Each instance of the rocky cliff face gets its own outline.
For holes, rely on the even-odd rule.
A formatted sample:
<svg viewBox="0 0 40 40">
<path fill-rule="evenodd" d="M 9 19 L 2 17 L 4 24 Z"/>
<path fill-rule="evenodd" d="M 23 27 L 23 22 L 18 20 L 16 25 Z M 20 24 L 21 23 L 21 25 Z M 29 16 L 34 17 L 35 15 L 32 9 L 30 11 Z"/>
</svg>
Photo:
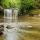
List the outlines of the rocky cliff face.
<svg viewBox="0 0 40 40">
<path fill-rule="evenodd" d="M 0 14 L 4 13 L 4 11 L 3 7 L 0 6 Z"/>
</svg>

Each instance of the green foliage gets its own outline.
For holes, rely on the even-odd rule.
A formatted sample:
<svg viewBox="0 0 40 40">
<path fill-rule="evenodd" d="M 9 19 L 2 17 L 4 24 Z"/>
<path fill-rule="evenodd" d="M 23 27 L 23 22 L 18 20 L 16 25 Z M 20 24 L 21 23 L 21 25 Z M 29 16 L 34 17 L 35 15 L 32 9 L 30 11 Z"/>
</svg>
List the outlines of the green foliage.
<svg viewBox="0 0 40 40">
<path fill-rule="evenodd" d="M 27 14 L 31 12 L 31 10 L 32 10 L 36 8 L 40 7 L 40 2 L 37 0 L 21 0 L 21 4 L 20 11 L 22 15 L 26 13 Z M 26 10 L 26 11 L 25 12 L 25 10 Z"/>
<path fill-rule="evenodd" d="M 22 14 L 26 14 L 24 13 L 28 14 L 32 9 L 36 8 L 40 8 L 40 0 L 0 0 L 0 4 L 5 8 L 18 8 L 19 10 L 19 15 L 21 13 Z"/>
<path fill-rule="evenodd" d="M 34 1 L 36 0 L 0 0 L 1 5 L 5 8 L 13 8 L 14 7 L 23 9 L 22 8 L 29 10 L 27 9 L 31 9 L 31 7 L 35 7 L 38 3 L 39 2 L 40 3 L 38 0 Z"/>
<path fill-rule="evenodd" d="M 21 3 L 20 0 L 1 0 L 1 5 L 5 8 L 20 8 Z"/>
<path fill-rule="evenodd" d="M 32 9 L 33 9 L 33 7 L 35 3 L 33 0 L 21 0 L 21 4 L 20 11 L 22 14 L 26 12 L 28 12 Z M 26 11 L 25 12 L 25 10 L 26 10 Z M 27 11 L 27 10 L 28 10 L 29 11 Z"/>
<path fill-rule="evenodd" d="M 2 2 L 2 6 L 5 8 L 9 8 L 14 7 L 14 4 L 12 0 L 3 0 Z"/>
<path fill-rule="evenodd" d="M 40 10 L 40 0 L 35 0 L 37 1 L 37 5 L 36 5 Z"/>
<path fill-rule="evenodd" d="M 20 8 L 21 4 L 21 0 L 15 0 L 15 6 L 16 8 Z"/>
</svg>

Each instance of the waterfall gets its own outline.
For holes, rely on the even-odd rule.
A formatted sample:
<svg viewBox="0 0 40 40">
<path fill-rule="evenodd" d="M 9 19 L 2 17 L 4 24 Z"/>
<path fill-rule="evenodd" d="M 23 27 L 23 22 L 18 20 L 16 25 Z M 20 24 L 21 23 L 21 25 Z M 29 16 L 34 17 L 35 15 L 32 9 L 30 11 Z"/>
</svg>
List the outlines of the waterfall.
<svg viewBox="0 0 40 40">
<path fill-rule="evenodd" d="M 4 22 L 9 23 L 10 22 L 11 24 L 12 20 L 12 9 L 4 9 Z"/>
<path fill-rule="evenodd" d="M 17 24 L 18 14 L 18 10 L 14 9 L 4 9 L 4 32 L 5 30 L 4 34 L 6 34 L 6 39 L 4 40 L 16 40 L 16 30 L 15 29 L 17 28 Z M 9 30 L 8 28 L 9 26 Z M 7 28 L 6 29 L 6 27 L 7 27 Z M 12 29 L 11 30 L 11 28 L 12 28 Z"/>
<path fill-rule="evenodd" d="M 13 18 L 14 22 L 17 22 L 18 20 L 18 10 L 16 9 L 14 9 L 13 14 Z"/>
</svg>

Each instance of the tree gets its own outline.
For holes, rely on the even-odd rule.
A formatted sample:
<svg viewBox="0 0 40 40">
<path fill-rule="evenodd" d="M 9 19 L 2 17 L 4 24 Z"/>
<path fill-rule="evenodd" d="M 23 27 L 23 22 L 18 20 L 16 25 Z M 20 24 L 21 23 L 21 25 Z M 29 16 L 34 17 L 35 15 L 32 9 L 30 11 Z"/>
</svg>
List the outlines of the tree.
<svg viewBox="0 0 40 40">
<path fill-rule="evenodd" d="M 2 8 L 18 8 L 19 10 L 19 15 L 21 13 L 22 14 L 26 14 L 24 13 L 28 14 L 28 12 L 29 12 L 33 9 L 39 7 L 40 9 L 40 0 L 39 1 L 37 0 L 0 0 L 0 4 L 4 7 Z"/>
<path fill-rule="evenodd" d="M 21 14 L 25 14 L 25 12 L 26 12 L 27 15 L 31 10 L 32 10 L 36 8 L 38 4 L 38 1 L 32 0 L 21 0 L 21 4 L 20 11 Z M 26 11 L 25 11 L 25 10 L 26 10 Z"/>
<path fill-rule="evenodd" d="M 20 0 L 0 0 L 1 4 L 4 8 L 15 8 L 13 7 L 17 8 L 20 8 L 20 2 L 21 4 Z"/>
<path fill-rule="evenodd" d="M 32 8 L 33 10 L 34 1 L 32 0 L 21 0 L 21 4 L 20 11 L 22 14 L 26 12 L 29 12 Z M 26 11 L 25 12 L 25 10 L 26 10 Z"/>
</svg>

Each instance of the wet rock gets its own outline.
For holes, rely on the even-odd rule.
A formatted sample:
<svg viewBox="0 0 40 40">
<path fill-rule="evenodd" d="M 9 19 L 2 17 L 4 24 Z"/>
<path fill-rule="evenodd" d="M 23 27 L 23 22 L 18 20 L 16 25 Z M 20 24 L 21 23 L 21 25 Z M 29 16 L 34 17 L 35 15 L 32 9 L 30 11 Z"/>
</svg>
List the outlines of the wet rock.
<svg viewBox="0 0 40 40">
<path fill-rule="evenodd" d="M 0 35 L 2 35 L 4 30 L 4 26 L 2 25 L 0 25 Z"/>
<path fill-rule="evenodd" d="M 0 14 L 4 13 L 4 11 L 3 7 L 0 6 Z"/>
<path fill-rule="evenodd" d="M 6 28 L 9 29 L 15 28 L 13 27 L 12 27 L 9 25 L 8 24 Z"/>
<path fill-rule="evenodd" d="M 4 34 L 2 33 L 4 32 L 0 32 L 0 35 Z"/>
</svg>

